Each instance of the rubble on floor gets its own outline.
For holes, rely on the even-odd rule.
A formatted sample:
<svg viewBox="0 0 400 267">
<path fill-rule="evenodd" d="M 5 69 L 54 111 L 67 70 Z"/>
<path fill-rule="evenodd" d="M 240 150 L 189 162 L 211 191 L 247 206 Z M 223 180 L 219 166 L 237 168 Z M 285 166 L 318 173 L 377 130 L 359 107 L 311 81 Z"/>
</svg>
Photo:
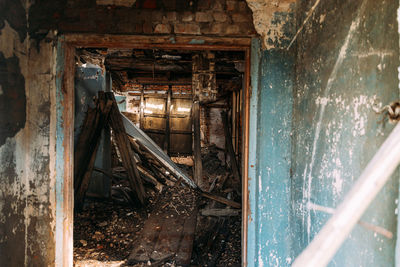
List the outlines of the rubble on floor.
<svg viewBox="0 0 400 267">
<path fill-rule="evenodd" d="M 202 190 L 192 184 L 192 166 L 181 165 L 177 167 L 169 158 L 167 163 L 148 148 L 144 142 L 126 134 L 119 124 L 119 115 L 111 108 L 110 116 L 113 133 L 113 152 L 119 159 L 112 161 L 119 165 L 110 171 L 94 168 L 92 164 L 88 169 L 82 167 L 81 172 L 87 184 L 92 171 L 101 172 L 111 179 L 112 185 L 110 198 L 106 200 L 91 199 L 85 198 L 85 202 L 81 201 L 74 218 L 74 262 L 76 266 L 101 266 L 99 261 L 109 266 L 240 266 L 241 249 L 240 245 L 241 237 L 240 205 L 241 199 L 240 184 L 225 163 L 221 162 L 217 154 L 222 151 L 214 145 L 202 147 L 203 177 L 208 190 Z M 142 184 L 143 188 L 140 192 L 133 184 Z M 93 148 L 89 155 L 95 152 L 96 144 L 92 143 Z M 83 200 L 85 191 L 80 188 L 81 195 Z M 178 171 L 170 171 L 172 165 Z M 116 101 L 111 97 L 114 107 Z"/>
<path fill-rule="evenodd" d="M 191 261 L 192 250 L 196 224 L 198 194 L 189 188 L 178 185 L 167 189 L 164 193 L 160 194 L 149 217 L 146 221 L 144 226 L 134 243 L 134 248 L 128 259 L 129 264 L 150 262 L 153 266 L 157 262 L 161 263 L 171 261 L 179 265 L 189 265 Z"/>
<path fill-rule="evenodd" d="M 143 224 L 151 210 L 151 206 L 152 200 L 149 200 L 150 205 L 134 208 L 109 201 L 91 200 L 87 199 L 88 204 L 84 206 L 82 212 L 75 214 L 74 223 L 74 262 L 76 264 L 84 260 L 111 261 L 125 261 L 133 247 L 133 242 L 137 233 L 143 228 Z"/>
<path fill-rule="evenodd" d="M 192 260 L 192 264 L 196 266 L 241 266 L 241 221 L 240 210 L 230 208 L 223 204 L 218 202 L 203 199 L 199 204 L 200 214 L 198 217 Z M 214 145 L 202 147 L 203 176 L 206 178 L 210 177 L 209 181 L 210 185 L 209 191 L 232 200 L 240 201 L 241 197 L 238 193 L 240 184 L 235 180 L 232 173 L 218 158 L 219 149 Z M 214 211 L 210 213 L 217 211 L 226 211 L 233 216 L 202 216 L 207 211 Z"/>
</svg>

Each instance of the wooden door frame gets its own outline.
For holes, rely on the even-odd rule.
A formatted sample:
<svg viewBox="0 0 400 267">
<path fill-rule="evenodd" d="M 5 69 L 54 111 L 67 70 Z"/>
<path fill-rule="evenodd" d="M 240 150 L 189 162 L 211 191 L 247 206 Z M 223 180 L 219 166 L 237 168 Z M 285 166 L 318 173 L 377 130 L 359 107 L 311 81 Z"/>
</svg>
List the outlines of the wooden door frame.
<svg viewBox="0 0 400 267">
<path fill-rule="evenodd" d="M 244 125 L 242 133 L 243 146 L 242 155 L 242 251 L 242 266 L 247 266 L 247 240 L 248 218 L 250 213 L 248 183 L 249 133 L 250 85 L 250 61 L 251 37 L 240 37 L 236 38 L 224 37 L 182 36 L 160 35 L 119 35 L 97 34 L 65 34 L 60 38 L 61 46 L 64 50 L 64 75 L 62 87 L 62 122 L 64 138 L 64 179 L 63 196 L 64 202 L 62 206 L 63 234 L 63 240 L 56 239 L 56 247 L 58 242 L 62 242 L 63 253 L 61 261 L 63 266 L 72 266 L 73 244 L 72 246 L 73 234 L 73 153 L 74 147 L 73 143 L 74 121 L 74 86 L 75 64 L 75 52 L 77 48 L 111 48 L 150 49 L 154 48 L 161 49 L 195 50 L 238 51 L 245 51 L 245 83 L 243 103 L 243 119 Z M 61 262 L 56 262 L 57 266 Z"/>
</svg>

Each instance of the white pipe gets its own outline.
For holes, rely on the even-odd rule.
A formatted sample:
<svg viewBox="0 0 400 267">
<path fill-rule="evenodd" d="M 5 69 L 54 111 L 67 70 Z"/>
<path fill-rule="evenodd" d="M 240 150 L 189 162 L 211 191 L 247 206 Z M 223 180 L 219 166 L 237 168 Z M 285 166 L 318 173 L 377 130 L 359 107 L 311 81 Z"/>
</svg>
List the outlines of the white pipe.
<svg viewBox="0 0 400 267">
<path fill-rule="evenodd" d="M 391 133 L 370 162 L 343 201 L 338 207 L 335 212 L 325 225 L 303 252 L 297 257 L 292 266 L 293 267 L 317 267 L 326 266 L 348 236 L 357 222 L 373 200 L 385 184 L 400 162 L 400 124 L 398 124 Z"/>
</svg>

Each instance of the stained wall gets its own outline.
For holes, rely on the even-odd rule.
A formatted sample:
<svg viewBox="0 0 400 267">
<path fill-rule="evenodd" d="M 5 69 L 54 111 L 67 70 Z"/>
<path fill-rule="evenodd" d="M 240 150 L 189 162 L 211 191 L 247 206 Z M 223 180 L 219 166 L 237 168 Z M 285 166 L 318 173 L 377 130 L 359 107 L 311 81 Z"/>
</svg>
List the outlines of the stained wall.
<svg viewBox="0 0 400 267">
<path fill-rule="evenodd" d="M 365 0 L 358 1 L 326 1 L 320 3 L 297 42 L 296 71 L 296 89 L 294 93 L 293 141 L 292 166 L 292 209 L 291 218 L 294 232 L 298 233 L 298 239 L 293 241 L 293 254 L 298 254 L 313 238 L 331 215 L 308 208 L 307 202 L 333 208 L 337 207 L 390 132 L 394 125 L 381 123 L 382 116 L 376 114 L 375 110 L 398 99 L 399 95 L 398 81 L 399 51 L 396 11 L 399 5 L 398 1 L 387 1 L 381 2 Z M 392 265 L 394 259 L 396 238 L 389 239 L 357 225 L 331 262 L 330 266 L 365 266 L 369 265 L 380 266 Z M 362 217 L 363 221 L 388 229 L 396 236 L 398 185 L 398 172 L 395 173 Z M 301 3 L 298 10 L 299 24 L 304 19 L 306 10 L 311 8 L 311 4 Z"/>
<path fill-rule="evenodd" d="M 243 1 L 150 1 L 146 0 L 128 1 L 85 0 L 85 1 L 50 0 L 20 1 L 5 0 L 0 2 L 0 192 L 0 262 L 11 266 L 59 266 L 70 264 L 63 258 L 72 259 L 71 240 L 67 240 L 68 235 L 72 230 L 72 211 L 64 209 L 71 200 L 65 198 L 64 191 L 72 181 L 65 179 L 66 167 L 71 161 L 71 157 L 66 153 L 65 147 L 70 144 L 73 137 L 68 135 L 68 127 L 65 116 L 71 116 L 73 110 L 64 109 L 66 91 L 63 85 L 65 81 L 64 70 L 68 62 L 64 62 L 64 57 L 67 52 L 63 44 L 63 34 L 68 33 L 149 34 L 156 35 L 170 34 L 172 43 L 176 35 L 245 36 L 255 36 L 250 10 Z M 203 43 L 194 38 L 194 43 Z"/>
<path fill-rule="evenodd" d="M 373 111 L 398 99 L 399 38 L 396 11 L 399 5 L 398 1 L 379 2 L 370 0 L 344 1 L 329 0 L 319 2 L 307 23 L 303 23 L 316 2 L 300 1 L 285 16 L 293 15 L 294 27 L 280 26 L 280 41 L 270 47 L 268 39 L 262 39 L 263 49 L 259 42 L 253 43 L 252 58 L 252 87 L 250 119 L 249 192 L 250 207 L 249 221 L 248 266 L 289 266 L 307 246 L 331 216 L 311 207 L 315 205 L 331 208 L 337 207 L 392 129 L 393 125 L 381 123 L 382 117 Z M 363 221 L 382 227 L 394 233 L 391 239 L 357 225 L 328 266 L 391 266 L 395 264 L 395 251 L 397 230 L 398 172 L 396 172 L 362 217 Z M 303 28 L 290 48 L 289 44 L 303 24 Z"/>
<path fill-rule="evenodd" d="M 56 49 L 50 40 L 55 37 L 52 31 L 46 34 L 47 42 L 37 43 L 29 37 L 26 14 L 27 6 L 19 1 L 3 1 L 0 6 L 0 129 L 0 262 L 5 263 L 9 266 L 47 266 L 53 264 L 55 253 L 55 178 L 54 159 L 49 156 L 55 151 L 55 140 L 54 135 L 55 115 L 51 111 L 54 107 L 55 101 Z"/>
</svg>

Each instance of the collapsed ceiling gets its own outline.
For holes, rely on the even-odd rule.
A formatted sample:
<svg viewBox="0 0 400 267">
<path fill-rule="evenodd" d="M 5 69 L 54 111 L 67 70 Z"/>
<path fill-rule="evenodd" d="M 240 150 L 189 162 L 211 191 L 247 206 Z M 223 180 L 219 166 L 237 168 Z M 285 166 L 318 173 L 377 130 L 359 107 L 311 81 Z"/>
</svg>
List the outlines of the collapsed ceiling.
<svg viewBox="0 0 400 267">
<path fill-rule="evenodd" d="M 139 83 L 144 80 L 176 82 L 191 82 L 192 76 L 192 56 L 201 51 L 179 50 L 143 49 L 110 49 L 86 48 L 77 50 L 77 64 L 81 65 L 89 63 L 99 66 L 111 72 L 113 83 L 113 89 L 116 91 L 125 91 L 125 84 L 134 82 Z M 245 67 L 244 52 L 240 51 L 212 51 L 215 55 L 215 71 L 218 83 L 230 84 L 232 88 L 232 81 L 238 80 L 244 72 Z"/>
</svg>

